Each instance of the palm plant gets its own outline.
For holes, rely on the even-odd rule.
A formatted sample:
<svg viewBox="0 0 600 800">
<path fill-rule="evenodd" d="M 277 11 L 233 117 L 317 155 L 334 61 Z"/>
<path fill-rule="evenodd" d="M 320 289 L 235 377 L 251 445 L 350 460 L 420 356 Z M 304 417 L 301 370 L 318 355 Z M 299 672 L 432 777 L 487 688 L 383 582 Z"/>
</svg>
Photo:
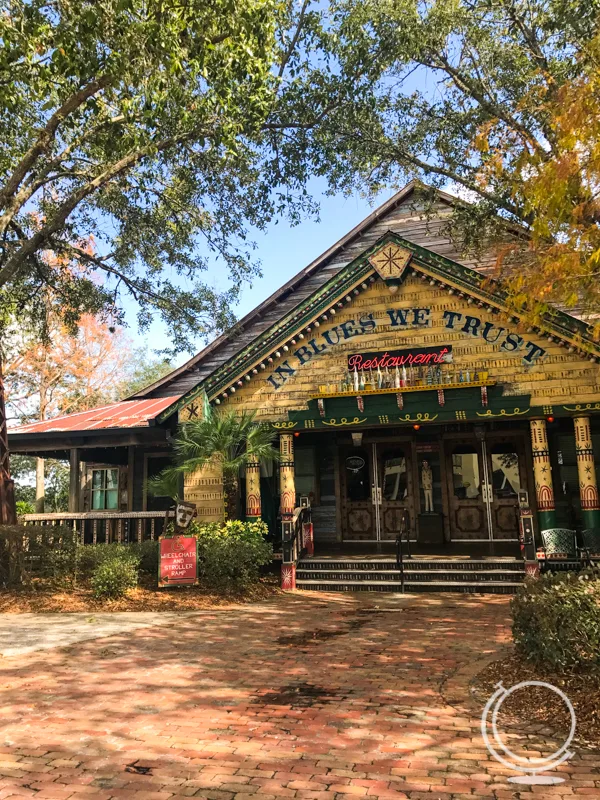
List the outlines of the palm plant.
<svg viewBox="0 0 600 800">
<path fill-rule="evenodd" d="M 220 466 L 223 476 L 226 512 L 228 518 L 235 517 L 239 487 L 238 478 L 241 470 L 251 461 L 257 460 L 261 463 L 279 458 L 279 452 L 273 446 L 275 434 L 269 427 L 256 423 L 256 412 L 243 412 L 237 415 L 234 411 L 216 412 L 212 410 L 201 419 L 188 421 L 180 425 L 173 441 L 174 453 L 174 463 L 148 482 L 148 488 L 156 494 L 167 495 L 177 499 L 180 492 L 182 477 L 212 465 Z"/>
</svg>

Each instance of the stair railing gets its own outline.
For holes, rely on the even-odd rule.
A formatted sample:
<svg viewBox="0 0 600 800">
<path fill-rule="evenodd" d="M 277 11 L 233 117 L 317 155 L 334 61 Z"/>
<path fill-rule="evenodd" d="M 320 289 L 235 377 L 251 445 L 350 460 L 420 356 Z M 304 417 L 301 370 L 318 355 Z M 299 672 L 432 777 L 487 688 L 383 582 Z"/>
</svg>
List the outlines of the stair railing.
<svg viewBox="0 0 600 800">
<path fill-rule="evenodd" d="M 411 558 L 410 549 L 410 520 L 408 510 L 404 509 L 401 519 L 400 526 L 400 530 L 396 538 L 396 561 L 397 569 L 400 573 L 401 591 L 403 594 L 405 590 L 404 556 L 403 549 L 403 538 L 406 533 L 407 551 L 407 557 Z"/>
<path fill-rule="evenodd" d="M 304 540 L 304 525 L 310 523 L 311 519 L 311 509 L 309 505 L 308 507 L 295 508 L 293 517 L 291 521 L 282 525 L 282 541 L 283 563 L 288 564 L 296 564 L 298 560 L 306 554 L 306 543 Z"/>
</svg>

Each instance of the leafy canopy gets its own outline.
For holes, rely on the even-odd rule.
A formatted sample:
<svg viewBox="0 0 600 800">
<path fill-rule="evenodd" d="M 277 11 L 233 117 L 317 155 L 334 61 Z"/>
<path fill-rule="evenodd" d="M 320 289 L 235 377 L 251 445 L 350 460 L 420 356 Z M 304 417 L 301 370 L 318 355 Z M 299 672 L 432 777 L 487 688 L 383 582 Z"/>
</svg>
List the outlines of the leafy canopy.
<svg viewBox="0 0 600 800">
<path fill-rule="evenodd" d="M 506 226 L 498 224 L 498 216 L 524 229 L 503 252 L 499 264 L 511 279 L 513 302 L 537 314 L 551 301 L 599 309 L 597 172 L 598 122 L 598 0 L 401 0 L 334 0 L 332 11 L 336 56 L 345 72 L 371 71 L 374 89 L 369 110 L 365 103 L 323 123 L 322 140 L 328 139 L 333 187 L 374 191 L 418 177 L 437 187 L 448 186 L 475 205 L 456 209 L 451 230 L 468 249 L 507 238 Z"/>
<path fill-rule="evenodd" d="M 312 133 L 332 109 L 357 100 L 361 81 L 327 68 L 329 34 L 309 0 L 299 6 L 290 0 L 81 0 L 0 0 L 0 314 L 44 316 L 37 303 L 40 287 L 49 286 L 61 297 L 65 322 L 74 328 L 81 313 L 104 313 L 122 322 L 123 295 L 128 292 L 138 301 L 138 320 L 143 330 L 157 311 L 168 324 L 175 350 L 191 348 L 194 338 L 224 327 L 232 320 L 231 307 L 243 283 L 258 273 L 246 238 L 248 227 L 262 228 L 275 213 L 288 212 L 293 222 L 311 206 L 303 185 L 316 166 L 317 149 L 311 147 Z M 201 276 L 216 257 L 222 273 L 209 280 Z M 320 53 L 314 66 L 307 54 Z"/>
</svg>

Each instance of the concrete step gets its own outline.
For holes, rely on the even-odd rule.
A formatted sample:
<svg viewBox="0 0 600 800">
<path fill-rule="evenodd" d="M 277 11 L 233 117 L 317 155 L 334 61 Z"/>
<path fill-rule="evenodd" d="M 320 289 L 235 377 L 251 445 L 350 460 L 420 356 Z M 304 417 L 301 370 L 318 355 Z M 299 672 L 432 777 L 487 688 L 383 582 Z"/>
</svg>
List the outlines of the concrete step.
<svg viewBox="0 0 600 800">
<path fill-rule="evenodd" d="M 454 561 L 404 559 L 404 570 L 425 571 L 441 570 L 449 572 L 471 572 L 494 571 L 498 570 L 519 573 L 524 571 L 524 561 L 516 559 L 497 561 L 471 560 L 462 562 Z M 349 559 L 324 560 L 309 558 L 298 561 L 298 568 L 316 570 L 349 570 L 361 572 L 367 572 L 397 570 L 396 560 L 368 560 L 364 561 Z"/>
<path fill-rule="evenodd" d="M 512 594 L 519 588 L 522 582 L 492 581 L 479 582 L 467 581 L 446 581 L 442 580 L 430 581 L 419 581 L 412 580 L 405 581 L 404 588 L 405 593 L 422 592 L 444 592 L 477 593 Z M 381 581 L 355 580 L 326 581 L 296 578 L 296 587 L 300 590 L 333 592 L 331 591 L 350 592 L 366 591 L 371 592 L 401 592 L 400 580 L 385 580 Z"/>
<path fill-rule="evenodd" d="M 525 577 L 525 572 L 497 570 L 461 571 L 450 571 L 443 569 L 420 570 L 404 569 L 405 580 L 428 581 L 445 580 L 443 581 L 462 582 L 519 581 Z M 327 581 L 373 581 L 400 580 L 400 570 L 379 570 L 373 571 L 346 569 L 317 569 L 300 566 L 297 569 L 297 579 L 305 579 Z"/>
</svg>

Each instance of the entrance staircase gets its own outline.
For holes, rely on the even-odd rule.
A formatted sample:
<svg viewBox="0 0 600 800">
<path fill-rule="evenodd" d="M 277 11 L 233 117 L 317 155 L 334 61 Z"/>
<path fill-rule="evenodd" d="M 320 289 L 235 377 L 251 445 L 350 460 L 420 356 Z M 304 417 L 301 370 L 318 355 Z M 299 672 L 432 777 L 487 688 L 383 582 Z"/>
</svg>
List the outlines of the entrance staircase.
<svg viewBox="0 0 600 800">
<path fill-rule="evenodd" d="M 525 578 L 524 561 L 516 558 L 493 558 L 479 559 L 443 557 L 404 557 L 404 591 L 408 593 L 419 592 L 448 592 L 513 594 Z M 354 557 L 350 556 L 330 557 L 306 557 L 297 562 L 296 587 L 301 590 L 332 591 L 362 591 L 401 592 L 401 573 L 393 556 Z"/>
</svg>

